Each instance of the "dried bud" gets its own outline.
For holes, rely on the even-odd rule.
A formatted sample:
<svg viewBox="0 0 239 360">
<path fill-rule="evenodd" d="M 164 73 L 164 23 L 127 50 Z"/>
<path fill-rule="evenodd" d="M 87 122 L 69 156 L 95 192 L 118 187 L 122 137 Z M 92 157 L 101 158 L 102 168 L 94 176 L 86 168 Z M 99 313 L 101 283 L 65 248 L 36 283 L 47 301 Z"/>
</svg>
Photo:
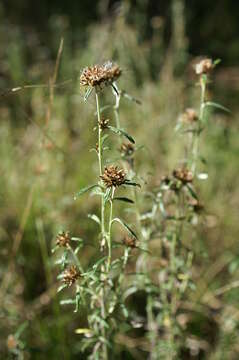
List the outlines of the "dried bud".
<svg viewBox="0 0 239 360">
<path fill-rule="evenodd" d="M 191 183 L 193 179 L 193 175 L 192 172 L 185 168 L 178 168 L 173 171 L 173 176 L 177 179 L 181 181 L 183 183 Z"/>
<path fill-rule="evenodd" d="M 106 119 L 102 118 L 101 120 L 100 118 L 99 125 L 100 129 L 102 130 L 107 129 L 108 125 L 110 120 L 108 119 Z"/>
<path fill-rule="evenodd" d="M 91 67 L 86 67 L 82 72 L 80 78 L 80 84 L 83 86 L 96 87 L 100 87 L 110 85 L 115 81 L 116 81 L 121 74 L 121 70 L 117 64 L 113 64 L 113 63 L 109 61 L 101 65 L 95 65 Z"/>
<path fill-rule="evenodd" d="M 179 120 L 180 122 L 185 123 L 192 123 L 197 121 L 198 119 L 198 118 L 197 114 L 195 110 L 191 108 L 187 108 L 184 113 L 180 115 Z"/>
<path fill-rule="evenodd" d="M 15 339 L 14 335 L 10 334 L 7 339 L 7 346 L 9 350 L 13 350 L 17 348 L 18 344 L 18 342 L 16 338 Z"/>
<path fill-rule="evenodd" d="M 128 236 L 125 236 L 123 240 L 124 245 L 131 248 L 135 248 L 137 247 L 136 244 L 136 238 Z"/>
<path fill-rule="evenodd" d="M 123 143 L 120 148 L 120 150 L 119 148 L 122 157 L 131 157 L 133 154 L 135 150 L 134 146 L 130 143 Z"/>
<path fill-rule="evenodd" d="M 209 73 L 213 68 L 214 67 L 213 62 L 210 58 L 207 58 L 200 61 L 200 62 L 195 65 L 195 71 L 197 75 L 200 75 Z"/>
<path fill-rule="evenodd" d="M 69 244 L 71 240 L 71 238 L 69 232 L 61 231 L 63 232 L 59 232 L 56 238 L 56 244 L 61 247 L 67 247 Z"/>
<path fill-rule="evenodd" d="M 110 165 L 112 166 L 110 166 L 105 168 L 104 172 L 102 176 L 100 176 L 104 183 L 106 187 L 116 187 L 121 185 L 124 184 L 126 179 L 125 178 L 126 175 L 123 169 L 119 169 L 119 171 L 117 166 Z"/>
<path fill-rule="evenodd" d="M 73 285 L 80 276 L 80 273 L 78 271 L 76 266 L 74 265 L 72 265 L 64 271 L 63 276 L 63 282 L 68 286 L 69 286 Z"/>
</svg>

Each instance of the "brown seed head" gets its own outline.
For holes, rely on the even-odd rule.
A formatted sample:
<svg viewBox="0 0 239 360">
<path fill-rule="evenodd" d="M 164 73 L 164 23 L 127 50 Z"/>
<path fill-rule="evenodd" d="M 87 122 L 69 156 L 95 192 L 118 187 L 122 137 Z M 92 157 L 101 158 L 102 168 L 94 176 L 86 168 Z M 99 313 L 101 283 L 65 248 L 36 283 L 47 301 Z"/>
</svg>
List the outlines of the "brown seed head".
<svg viewBox="0 0 239 360">
<path fill-rule="evenodd" d="M 108 125 L 110 120 L 109 119 L 101 118 L 99 122 L 99 126 L 102 130 L 107 129 Z"/>
<path fill-rule="evenodd" d="M 101 65 L 95 65 L 91 67 L 86 67 L 82 72 L 80 78 L 80 84 L 83 86 L 96 87 L 100 87 L 110 85 L 115 81 L 116 81 L 121 74 L 121 70 L 117 64 L 113 64 L 113 63 L 109 61 Z"/>
<path fill-rule="evenodd" d="M 104 63 L 102 67 L 104 68 L 106 75 L 107 80 L 111 83 L 117 80 L 120 76 L 122 72 L 120 68 L 117 64 L 111 62 L 111 61 L 107 61 L 109 62 Z"/>
<path fill-rule="evenodd" d="M 197 121 L 198 119 L 198 118 L 197 114 L 195 110 L 191 108 L 187 108 L 184 113 L 180 115 L 179 120 L 180 122 L 185 123 L 192 123 Z"/>
<path fill-rule="evenodd" d="M 72 265 L 64 271 L 63 276 L 63 282 L 68 286 L 69 286 L 73 285 L 80 276 L 80 273 L 78 271 L 76 266 L 74 265 Z"/>
<path fill-rule="evenodd" d="M 213 62 L 210 58 L 207 58 L 200 61 L 200 62 L 195 65 L 195 71 L 197 75 L 208 74 L 213 68 L 214 67 Z"/>
<path fill-rule="evenodd" d="M 69 232 L 61 231 L 63 232 L 59 232 L 56 238 L 56 245 L 60 246 L 61 247 L 67 247 L 69 244 L 71 240 L 71 238 Z"/>
<path fill-rule="evenodd" d="M 116 166 L 111 165 L 111 166 L 105 168 L 104 172 L 102 176 L 100 176 L 104 183 L 106 187 L 116 187 L 121 185 L 124 184 L 126 175 L 123 169 L 118 169 L 118 167 Z"/>
<path fill-rule="evenodd" d="M 122 143 L 121 147 L 120 148 L 120 152 L 123 158 L 124 157 L 128 157 L 132 156 L 135 150 L 134 146 L 130 143 Z"/>
<path fill-rule="evenodd" d="M 128 236 L 125 236 L 123 240 L 124 245 L 131 248 L 135 248 L 137 247 L 136 244 L 136 238 Z"/>
<path fill-rule="evenodd" d="M 173 176 L 177 179 L 181 181 L 183 183 L 191 183 L 193 179 L 193 175 L 192 172 L 185 168 L 178 168 L 173 171 Z"/>
</svg>

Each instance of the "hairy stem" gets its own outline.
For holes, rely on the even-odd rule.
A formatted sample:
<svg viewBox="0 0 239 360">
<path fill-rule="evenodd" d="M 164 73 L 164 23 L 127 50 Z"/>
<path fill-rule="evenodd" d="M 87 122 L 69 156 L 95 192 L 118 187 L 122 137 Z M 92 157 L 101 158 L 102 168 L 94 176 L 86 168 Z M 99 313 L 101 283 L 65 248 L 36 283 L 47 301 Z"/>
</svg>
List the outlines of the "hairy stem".
<svg viewBox="0 0 239 360">
<path fill-rule="evenodd" d="M 99 96 L 97 92 L 98 91 L 95 92 L 96 96 L 97 119 L 98 123 L 98 153 L 99 171 L 99 175 L 101 176 L 103 172 L 103 159 L 102 136 L 102 130 L 100 124 L 100 109 Z M 105 236 L 105 208 L 104 193 L 102 193 L 101 200 L 101 247 L 104 248 Z M 105 320 L 106 316 L 105 307 L 105 287 L 104 283 L 105 279 L 105 274 L 104 276 L 105 269 L 104 265 L 102 265 L 101 270 L 101 276 L 103 283 L 101 291 L 101 317 Z M 107 346 L 103 341 L 102 346 L 102 355 L 104 360 L 108 360 L 108 350 Z M 104 324 L 101 327 L 101 334 L 104 340 L 105 338 L 106 340 L 106 330 Z"/>
<path fill-rule="evenodd" d="M 100 126 L 100 108 L 99 97 L 96 91 L 96 104 L 97 110 L 98 130 L 98 153 L 99 171 L 99 175 L 101 176 L 103 172 L 103 157 L 102 138 L 102 130 Z M 101 229 L 102 243 L 104 246 L 105 230 L 105 209 L 104 194 L 102 194 L 101 199 Z"/>
<path fill-rule="evenodd" d="M 112 243 L 111 238 L 112 234 L 111 233 L 112 227 L 113 209 L 113 202 L 115 190 L 115 187 L 113 187 L 110 202 L 110 212 L 109 219 L 108 234 L 107 238 L 108 248 L 108 255 L 107 270 L 109 273 L 111 265 L 111 261 L 112 255 L 111 256 L 112 250 Z"/>
<path fill-rule="evenodd" d="M 196 172 L 196 171 L 199 149 L 199 139 L 204 116 L 205 102 L 206 87 L 207 81 L 206 75 L 205 75 L 200 78 L 201 96 L 200 106 L 199 117 L 198 125 L 195 131 L 193 139 L 192 152 L 192 163 L 191 170 L 193 174 L 194 176 Z"/>
</svg>

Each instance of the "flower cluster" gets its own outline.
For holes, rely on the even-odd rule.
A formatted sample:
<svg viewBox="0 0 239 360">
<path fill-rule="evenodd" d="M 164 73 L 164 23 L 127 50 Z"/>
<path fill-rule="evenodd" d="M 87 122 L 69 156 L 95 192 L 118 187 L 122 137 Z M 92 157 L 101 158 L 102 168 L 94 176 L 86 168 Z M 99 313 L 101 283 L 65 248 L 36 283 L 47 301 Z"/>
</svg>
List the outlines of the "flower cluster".
<svg viewBox="0 0 239 360">
<path fill-rule="evenodd" d="M 121 154 L 122 157 L 128 157 L 132 156 L 135 150 L 134 146 L 130 143 L 122 143 L 122 144 L 119 150 Z"/>
<path fill-rule="evenodd" d="M 83 86 L 96 87 L 100 87 L 110 85 L 119 78 L 121 74 L 121 70 L 118 65 L 108 61 L 102 65 L 98 65 L 98 64 L 91 67 L 86 67 L 82 72 L 80 78 L 80 84 Z"/>
<path fill-rule="evenodd" d="M 185 168 L 179 168 L 174 170 L 173 171 L 173 176 L 177 179 L 181 181 L 181 182 L 185 184 L 187 183 L 191 183 L 193 179 L 193 175 L 192 172 Z"/>
<path fill-rule="evenodd" d="M 105 119 L 104 117 L 102 118 L 101 118 L 99 122 L 99 126 L 101 129 L 102 130 L 107 129 L 108 125 L 110 120 L 109 119 Z"/>
<path fill-rule="evenodd" d="M 121 185 L 124 184 L 126 179 L 125 180 L 126 175 L 123 169 L 118 169 L 118 167 L 116 166 L 111 165 L 111 166 L 105 168 L 103 175 L 100 176 L 104 183 L 106 187 L 116 187 Z"/>
<path fill-rule="evenodd" d="M 214 66 L 213 61 L 209 58 L 207 58 L 200 61 L 200 62 L 195 65 L 195 71 L 197 75 L 207 74 L 212 70 Z"/>
<path fill-rule="evenodd" d="M 63 276 L 63 282 L 68 286 L 69 286 L 73 285 L 80 276 L 80 273 L 78 271 L 76 266 L 74 265 L 72 265 L 64 271 Z"/>
<path fill-rule="evenodd" d="M 195 110 L 191 108 L 187 108 L 179 117 L 179 122 L 183 123 L 188 124 L 195 122 L 198 120 L 198 116 Z"/>
<path fill-rule="evenodd" d="M 68 232 L 63 231 L 59 232 L 56 238 L 56 245 L 60 247 L 67 247 L 69 244 L 71 240 L 71 238 L 69 232 Z"/>
<path fill-rule="evenodd" d="M 137 247 L 136 244 L 136 238 L 128 236 L 125 236 L 123 240 L 124 245 L 131 248 L 135 248 Z"/>
</svg>

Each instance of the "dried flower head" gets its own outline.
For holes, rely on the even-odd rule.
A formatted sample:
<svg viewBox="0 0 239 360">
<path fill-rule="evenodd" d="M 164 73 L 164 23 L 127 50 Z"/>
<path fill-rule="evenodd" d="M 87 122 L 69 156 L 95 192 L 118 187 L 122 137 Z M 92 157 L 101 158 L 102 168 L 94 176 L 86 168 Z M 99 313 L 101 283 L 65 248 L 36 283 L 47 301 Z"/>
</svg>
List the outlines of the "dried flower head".
<svg viewBox="0 0 239 360">
<path fill-rule="evenodd" d="M 121 156 L 124 157 L 131 157 L 133 154 L 135 150 L 134 146 L 130 143 L 122 143 L 122 144 L 119 150 L 120 150 Z"/>
<path fill-rule="evenodd" d="M 135 248 L 137 247 L 136 242 L 136 238 L 128 236 L 125 236 L 123 240 L 124 245 L 131 248 Z"/>
<path fill-rule="evenodd" d="M 110 120 L 109 119 L 101 118 L 99 122 L 99 126 L 102 130 L 107 129 L 108 125 Z"/>
<path fill-rule="evenodd" d="M 110 61 L 108 61 L 102 65 L 106 73 L 106 77 L 109 83 L 111 83 L 117 80 L 120 76 L 122 72 L 120 68 L 117 64 Z"/>
<path fill-rule="evenodd" d="M 213 62 L 210 58 L 205 58 L 195 65 L 195 71 L 197 75 L 208 74 L 213 68 L 214 67 Z"/>
<path fill-rule="evenodd" d="M 173 171 L 173 176 L 177 179 L 181 181 L 183 183 L 191 183 L 193 179 L 193 175 L 192 172 L 185 168 L 178 168 Z"/>
<path fill-rule="evenodd" d="M 126 179 L 125 178 L 126 175 L 123 169 L 118 169 L 118 167 L 116 166 L 111 165 L 111 166 L 105 168 L 104 172 L 102 176 L 100 176 L 104 183 L 106 187 L 116 187 L 121 185 L 124 184 Z"/>
<path fill-rule="evenodd" d="M 14 335 L 10 334 L 7 339 L 7 346 L 9 350 L 13 350 L 17 348 L 18 344 L 18 342 Z"/>
<path fill-rule="evenodd" d="M 179 120 L 180 122 L 185 123 L 192 123 L 197 121 L 198 120 L 198 116 L 195 110 L 191 108 L 187 108 L 184 113 L 180 115 Z"/>
<path fill-rule="evenodd" d="M 69 244 L 71 240 L 71 238 L 69 232 L 62 231 L 60 232 L 59 232 L 56 238 L 56 245 L 60 246 L 61 247 L 67 247 Z"/>
<path fill-rule="evenodd" d="M 63 276 L 63 282 L 68 286 L 69 286 L 73 285 L 80 276 L 80 273 L 78 271 L 76 266 L 74 265 L 72 265 L 64 271 Z"/>
<path fill-rule="evenodd" d="M 101 88 L 105 86 L 110 85 L 115 81 L 118 79 L 121 74 L 121 70 L 118 65 L 108 61 L 102 65 L 98 65 L 98 64 L 91 67 L 88 67 L 84 68 L 80 76 L 80 83 L 82 86 L 97 87 Z"/>
</svg>

